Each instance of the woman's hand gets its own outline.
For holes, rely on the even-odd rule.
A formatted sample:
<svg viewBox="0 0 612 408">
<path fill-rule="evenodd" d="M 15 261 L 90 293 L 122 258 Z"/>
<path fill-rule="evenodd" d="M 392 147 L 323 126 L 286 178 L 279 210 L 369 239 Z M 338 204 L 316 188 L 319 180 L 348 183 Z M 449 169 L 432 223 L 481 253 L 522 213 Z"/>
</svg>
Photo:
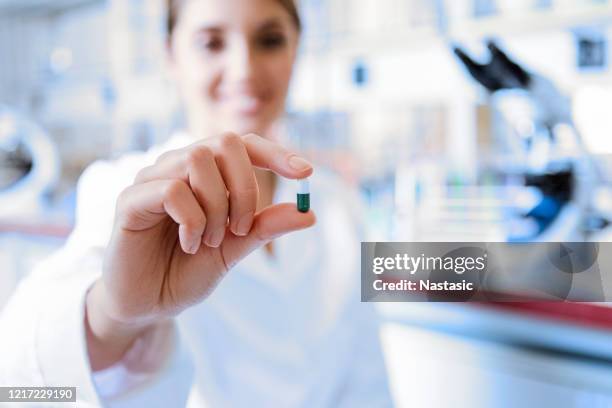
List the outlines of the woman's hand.
<svg viewBox="0 0 612 408">
<path fill-rule="evenodd" d="M 294 203 L 273 205 L 256 213 L 259 191 L 253 167 L 268 169 L 284 177 L 295 179 L 309 177 L 313 170 L 308 162 L 277 144 L 253 134 L 242 137 L 229 133 L 217 138 L 204 140 L 182 149 L 169 152 L 161 156 L 155 164 L 140 171 L 134 183 L 122 192 L 117 202 L 113 234 L 105 255 L 103 276 L 88 294 L 88 338 L 93 365 L 101 367 L 117 359 L 137 334 L 154 323 L 173 316 L 204 299 L 227 272 L 250 252 L 283 234 L 312 226 L 315 222 L 314 214 L 298 212 Z M 96 359 L 92 352 L 114 344 L 114 350 L 105 349 L 106 358 Z"/>
</svg>

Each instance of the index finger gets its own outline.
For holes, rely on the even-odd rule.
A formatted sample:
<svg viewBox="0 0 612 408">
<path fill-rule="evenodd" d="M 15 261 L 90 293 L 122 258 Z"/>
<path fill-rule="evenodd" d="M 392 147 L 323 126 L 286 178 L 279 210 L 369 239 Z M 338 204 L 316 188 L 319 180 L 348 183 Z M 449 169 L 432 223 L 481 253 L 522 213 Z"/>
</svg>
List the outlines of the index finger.
<svg viewBox="0 0 612 408">
<path fill-rule="evenodd" d="M 273 142 L 255 134 L 248 134 L 242 137 L 243 141 L 252 164 L 257 167 L 270 170 L 284 177 L 291 179 L 299 179 L 309 177 L 313 172 L 313 168 L 312 164 L 302 157 L 295 153 Z"/>
</svg>

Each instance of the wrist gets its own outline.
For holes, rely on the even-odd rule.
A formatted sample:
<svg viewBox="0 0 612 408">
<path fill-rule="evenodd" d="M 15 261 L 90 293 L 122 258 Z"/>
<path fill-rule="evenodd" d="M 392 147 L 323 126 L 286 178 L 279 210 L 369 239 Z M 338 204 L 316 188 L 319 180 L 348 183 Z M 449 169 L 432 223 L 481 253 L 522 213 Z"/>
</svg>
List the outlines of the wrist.
<svg viewBox="0 0 612 408">
<path fill-rule="evenodd" d="M 94 371 L 100 370 L 112 365 L 121 359 L 136 339 L 152 328 L 154 323 L 132 322 L 122 321 L 111 316 L 108 312 L 108 300 L 103 281 L 97 280 L 88 292 L 86 298 L 86 306 L 85 321 L 87 341 L 91 364 Z"/>
</svg>

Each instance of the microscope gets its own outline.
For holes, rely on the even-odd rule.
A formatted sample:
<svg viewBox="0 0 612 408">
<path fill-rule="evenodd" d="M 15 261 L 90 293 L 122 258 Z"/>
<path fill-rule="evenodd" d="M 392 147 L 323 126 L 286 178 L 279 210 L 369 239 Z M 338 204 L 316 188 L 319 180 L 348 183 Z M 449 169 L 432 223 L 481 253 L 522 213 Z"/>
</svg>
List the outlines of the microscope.
<svg viewBox="0 0 612 408">
<path fill-rule="evenodd" d="M 32 121 L 16 111 L 7 107 L 0 106 L 0 219 L 13 220 L 17 218 L 27 218 L 45 211 L 45 195 L 56 186 L 60 176 L 60 158 L 55 144 L 49 135 Z"/>
<path fill-rule="evenodd" d="M 512 147 L 512 161 L 518 162 L 524 185 L 539 190 L 539 201 L 520 215 L 525 220 L 530 220 L 535 227 L 530 234 L 508 236 L 509 242 L 538 241 L 587 241 L 595 233 L 611 223 L 593 204 L 594 191 L 604 180 L 594 159 L 588 152 L 578 131 L 573 123 L 570 99 L 559 90 L 552 81 L 539 74 L 529 71 L 510 58 L 494 41 L 488 41 L 486 45 L 491 58 L 485 63 L 478 63 L 458 45 L 453 45 L 452 50 L 473 79 L 486 90 L 494 115 L 506 123 L 502 126 L 512 131 L 504 132 L 504 145 Z M 526 109 L 528 119 L 519 125 L 504 110 L 504 106 L 512 106 L 512 99 L 522 101 Z M 571 155 L 560 154 L 559 144 L 567 142 L 568 136 L 573 147 Z"/>
</svg>

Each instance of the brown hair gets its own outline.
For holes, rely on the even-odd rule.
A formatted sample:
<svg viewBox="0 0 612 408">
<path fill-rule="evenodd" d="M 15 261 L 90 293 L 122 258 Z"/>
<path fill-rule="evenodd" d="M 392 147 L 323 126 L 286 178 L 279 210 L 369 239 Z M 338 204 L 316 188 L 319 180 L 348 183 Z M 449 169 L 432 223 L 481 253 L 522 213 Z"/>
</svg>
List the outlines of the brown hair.
<svg viewBox="0 0 612 408">
<path fill-rule="evenodd" d="M 180 10 L 185 0 L 166 0 L 167 4 L 167 17 L 166 28 L 168 37 L 171 37 L 178 20 Z M 296 5 L 296 0 L 277 0 L 280 4 L 289 14 L 295 24 L 298 31 L 301 31 L 301 20 L 298 9 Z"/>
</svg>

